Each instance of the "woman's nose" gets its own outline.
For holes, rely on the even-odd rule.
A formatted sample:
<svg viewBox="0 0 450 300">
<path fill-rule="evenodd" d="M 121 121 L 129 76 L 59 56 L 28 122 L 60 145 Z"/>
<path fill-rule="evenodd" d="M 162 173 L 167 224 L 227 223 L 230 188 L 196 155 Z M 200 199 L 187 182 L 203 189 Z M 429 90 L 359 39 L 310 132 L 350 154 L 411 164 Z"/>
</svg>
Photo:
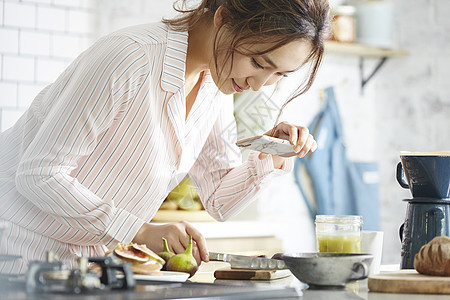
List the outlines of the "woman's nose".
<svg viewBox="0 0 450 300">
<path fill-rule="evenodd" d="M 267 73 L 269 74 L 262 74 L 258 76 L 254 76 L 251 81 L 249 79 L 250 86 L 253 91 L 258 91 L 262 86 L 266 86 L 271 85 L 277 82 L 280 78 L 280 76 L 276 76 L 276 75 L 272 73 Z"/>
</svg>

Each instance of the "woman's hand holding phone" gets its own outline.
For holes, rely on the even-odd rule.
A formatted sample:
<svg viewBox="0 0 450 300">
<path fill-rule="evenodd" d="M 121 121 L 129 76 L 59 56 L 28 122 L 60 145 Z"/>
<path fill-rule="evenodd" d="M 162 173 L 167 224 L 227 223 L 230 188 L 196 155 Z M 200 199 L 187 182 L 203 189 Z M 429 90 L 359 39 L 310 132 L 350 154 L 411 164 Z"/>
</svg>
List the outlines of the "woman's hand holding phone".
<svg viewBox="0 0 450 300">
<path fill-rule="evenodd" d="M 294 125 L 288 122 L 281 122 L 274 128 L 264 134 L 264 135 L 238 141 L 237 145 L 244 148 L 256 150 L 261 152 L 259 156 L 260 159 L 264 159 L 268 154 L 271 154 L 275 168 L 282 168 L 285 158 L 293 156 L 304 157 L 307 153 L 314 152 L 317 148 L 317 144 L 313 136 L 309 132 L 307 127 Z"/>
<path fill-rule="evenodd" d="M 303 157 L 310 152 L 314 152 L 317 148 L 317 144 L 313 136 L 309 132 L 308 127 L 294 125 L 288 122 L 280 122 L 276 127 L 265 133 L 267 135 L 281 139 L 288 140 L 293 147 L 294 151 L 298 157 L 302 158 Z"/>
</svg>

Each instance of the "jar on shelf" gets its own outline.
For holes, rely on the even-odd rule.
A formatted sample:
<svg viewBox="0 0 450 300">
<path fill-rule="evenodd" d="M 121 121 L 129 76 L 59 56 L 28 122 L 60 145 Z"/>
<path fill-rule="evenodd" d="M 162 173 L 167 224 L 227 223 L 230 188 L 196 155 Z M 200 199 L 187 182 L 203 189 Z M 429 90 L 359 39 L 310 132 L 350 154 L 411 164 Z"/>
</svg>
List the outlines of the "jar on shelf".
<svg viewBox="0 0 450 300">
<path fill-rule="evenodd" d="M 339 42 L 350 43 L 355 42 L 356 38 L 356 33 L 355 14 L 356 10 L 354 6 L 350 5 L 339 5 L 334 9 L 333 14 L 332 24 L 331 31 L 331 39 Z"/>
<path fill-rule="evenodd" d="M 394 43 L 393 37 L 394 17 L 394 8 L 395 4 L 391 1 L 373 0 L 361 0 L 354 3 L 355 7 L 356 39 L 355 39 L 357 43 L 373 47 L 388 48 L 392 48 Z"/>
<path fill-rule="evenodd" d="M 363 221 L 362 216 L 356 215 L 317 215 L 315 220 L 317 247 L 317 252 L 355 253 L 361 253 L 361 234 Z"/>
</svg>

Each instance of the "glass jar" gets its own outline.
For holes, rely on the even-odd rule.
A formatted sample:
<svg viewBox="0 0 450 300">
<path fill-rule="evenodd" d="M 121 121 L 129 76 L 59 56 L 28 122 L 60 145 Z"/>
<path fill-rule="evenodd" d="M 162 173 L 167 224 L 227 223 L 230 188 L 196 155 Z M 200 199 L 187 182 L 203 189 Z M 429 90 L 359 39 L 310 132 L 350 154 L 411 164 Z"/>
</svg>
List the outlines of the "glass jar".
<svg viewBox="0 0 450 300">
<path fill-rule="evenodd" d="M 341 5 L 334 9 L 334 14 L 332 22 L 332 40 L 339 41 L 337 42 L 351 43 L 355 42 L 356 36 L 355 13 L 355 7 L 348 5 Z"/>
<path fill-rule="evenodd" d="M 316 229 L 317 251 L 320 252 L 354 253 L 361 253 L 361 234 L 363 221 L 362 220 L 362 216 L 354 215 L 317 215 L 315 221 Z"/>
</svg>

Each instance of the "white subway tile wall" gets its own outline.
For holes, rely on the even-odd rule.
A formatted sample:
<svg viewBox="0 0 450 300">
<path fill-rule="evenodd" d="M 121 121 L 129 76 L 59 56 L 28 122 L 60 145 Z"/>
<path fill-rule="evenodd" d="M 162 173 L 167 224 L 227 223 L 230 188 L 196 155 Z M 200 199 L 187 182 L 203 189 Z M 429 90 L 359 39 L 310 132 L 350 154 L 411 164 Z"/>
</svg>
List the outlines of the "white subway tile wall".
<svg viewBox="0 0 450 300">
<path fill-rule="evenodd" d="M 45 4 L 50 4 L 55 0 L 22 0 L 22 2 L 34 3 Z"/>
<path fill-rule="evenodd" d="M 67 12 L 65 7 L 63 8 L 59 7 L 57 8 L 50 6 L 37 6 L 36 19 L 37 19 L 36 26 L 37 30 L 47 31 L 45 30 L 60 32 L 64 32 L 66 28 L 67 20 L 66 16 Z"/>
<path fill-rule="evenodd" d="M 3 53 L 18 53 L 19 45 L 19 30 L 13 29 L 6 29 L 2 28 L 1 30 L 0 28 L 0 40 L 5 42 L 0 43 L 0 51 Z"/>
<path fill-rule="evenodd" d="M 3 10 L 4 11 L 3 5 L 4 7 L 3 3 L 1 3 L 0 8 L 0 24 L 3 24 L 4 18 Z"/>
<path fill-rule="evenodd" d="M 9 81 L 18 81 L 16 82 L 25 81 L 30 82 L 34 81 L 35 67 L 35 58 L 28 56 L 24 56 L 9 54 L 4 54 L 3 57 L 3 79 Z"/>
<path fill-rule="evenodd" d="M 70 7 L 79 8 L 81 4 L 82 1 L 76 0 L 53 0 L 53 2 L 55 5 L 62 6 L 66 6 Z"/>
<path fill-rule="evenodd" d="M 0 89 L 1 93 L 0 100 L 0 107 L 15 107 L 17 103 L 17 101 L 11 102 L 13 101 L 8 101 L 8 99 L 17 99 L 18 91 L 18 89 L 17 84 L 14 83 L 0 82 Z"/>
<path fill-rule="evenodd" d="M 51 54 L 56 57 L 68 58 L 69 59 L 76 56 L 81 53 L 82 49 L 82 42 L 79 36 L 69 36 L 64 34 L 54 33 L 52 36 L 50 46 L 51 44 Z"/>
<path fill-rule="evenodd" d="M 68 21 L 67 26 L 67 30 L 71 32 L 82 34 L 88 34 L 93 31 L 91 14 L 85 11 L 77 10 L 70 10 L 66 13 L 68 14 L 67 19 Z"/>
<path fill-rule="evenodd" d="M 36 94 L 48 84 L 54 81 L 70 62 L 92 43 L 96 37 L 96 30 L 92 27 L 96 20 L 98 0 L 0 0 L 0 132 L 12 126 L 31 103 Z"/>
<path fill-rule="evenodd" d="M 51 33 L 49 32 L 38 32 L 24 29 L 20 31 L 20 43 L 19 43 L 20 54 L 25 55 L 25 54 L 32 55 L 46 56 L 50 53 L 50 49 Z"/>
<path fill-rule="evenodd" d="M 103 35 L 121 28 L 133 25 L 159 21 L 163 17 L 169 17 L 174 16 L 176 12 L 173 9 L 173 4 L 174 0 L 167 0 L 163 1 L 155 0 L 131 0 L 127 1 L 117 0 L 99 0 L 99 12 L 101 12 L 98 17 L 98 32 Z M 200 0 L 190 1 L 193 2 Z"/>
<path fill-rule="evenodd" d="M 35 28 L 36 22 L 36 5 L 32 3 L 23 3 L 15 1 L 8 1 L 4 0 L 4 26 L 10 26 L 16 28 L 28 28 L 30 29 Z"/>
</svg>

